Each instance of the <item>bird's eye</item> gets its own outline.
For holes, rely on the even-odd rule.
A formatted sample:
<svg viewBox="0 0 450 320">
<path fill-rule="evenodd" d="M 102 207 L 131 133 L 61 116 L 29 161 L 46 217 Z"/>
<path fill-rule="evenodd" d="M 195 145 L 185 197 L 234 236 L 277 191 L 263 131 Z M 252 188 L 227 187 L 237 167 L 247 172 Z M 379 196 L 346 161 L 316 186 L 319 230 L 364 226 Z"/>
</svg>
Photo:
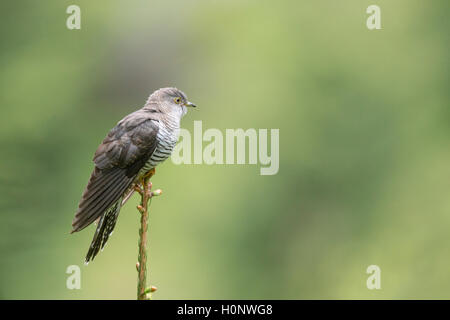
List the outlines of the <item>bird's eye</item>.
<svg viewBox="0 0 450 320">
<path fill-rule="evenodd" d="M 175 99 L 174 97 L 174 101 L 176 104 L 180 104 L 181 102 L 181 98 L 180 97 L 176 97 Z"/>
</svg>

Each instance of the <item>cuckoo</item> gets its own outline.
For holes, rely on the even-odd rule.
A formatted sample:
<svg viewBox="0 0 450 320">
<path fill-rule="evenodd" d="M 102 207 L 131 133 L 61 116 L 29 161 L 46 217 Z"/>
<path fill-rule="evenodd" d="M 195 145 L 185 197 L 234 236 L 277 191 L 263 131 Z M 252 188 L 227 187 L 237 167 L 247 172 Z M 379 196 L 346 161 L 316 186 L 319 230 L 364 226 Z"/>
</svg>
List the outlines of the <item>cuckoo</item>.
<svg viewBox="0 0 450 320">
<path fill-rule="evenodd" d="M 93 159 L 95 166 L 80 201 L 78 209 L 73 220 L 71 233 L 81 231 L 93 222 L 97 220 L 97 228 L 85 259 L 86 263 L 94 259 L 100 249 L 103 249 L 115 226 L 121 208 L 133 192 L 137 184 L 159 164 L 169 157 L 178 139 L 181 119 L 187 112 L 187 107 L 196 107 L 193 103 L 189 102 L 185 94 L 176 88 L 162 88 L 151 94 L 143 107 L 125 117 L 111 130 L 95 152 Z"/>
</svg>

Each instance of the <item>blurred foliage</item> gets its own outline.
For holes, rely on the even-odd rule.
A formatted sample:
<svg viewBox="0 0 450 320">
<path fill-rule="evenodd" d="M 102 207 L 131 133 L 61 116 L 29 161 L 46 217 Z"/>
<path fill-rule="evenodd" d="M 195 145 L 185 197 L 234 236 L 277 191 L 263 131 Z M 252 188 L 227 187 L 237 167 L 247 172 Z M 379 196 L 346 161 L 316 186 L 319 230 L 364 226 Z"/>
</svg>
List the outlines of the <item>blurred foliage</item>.
<svg viewBox="0 0 450 320">
<path fill-rule="evenodd" d="M 153 184 L 164 190 L 164 196 L 154 200 L 150 208 L 150 283 L 159 287 L 155 299 L 340 298 L 450 298 L 449 254 L 450 232 L 450 149 L 448 1 L 365 0 L 327 1 L 137 1 L 130 2 L 50 1 L 5 1 L 1 2 L 0 98 L 0 211 L 0 298 L 7 299 L 135 299 L 137 275 L 135 269 L 139 223 L 136 195 L 122 211 L 116 230 L 105 250 L 86 268 L 82 263 L 95 227 L 69 236 L 71 220 L 93 166 L 91 160 L 96 147 L 116 121 L 143 105 L 149 93 L 158 88 L 173 85 L 183 90 L 200 107 L 185 117 L 182 126 L 192 130 L 193 120 L 203 120 L 203 128 L 280 128 L 280 172 L 274 176 L 260 176 L 256 165 L 175 165 L 169 160 L 158 168 Z M 75 263 L 82 267 L 82 290 L 66 290 L 66 267 Z M 366 7 L 372 3 L 381 6 L 382 30 L 370 31 L 366 28 Z M 66 6 L 76 3 L 81 7 L 82 30 L 66 29 Z M 382 290 L 369 291 L 366 287 L 366 267 L 372 264 L 380 265 Z"/>
</svg>

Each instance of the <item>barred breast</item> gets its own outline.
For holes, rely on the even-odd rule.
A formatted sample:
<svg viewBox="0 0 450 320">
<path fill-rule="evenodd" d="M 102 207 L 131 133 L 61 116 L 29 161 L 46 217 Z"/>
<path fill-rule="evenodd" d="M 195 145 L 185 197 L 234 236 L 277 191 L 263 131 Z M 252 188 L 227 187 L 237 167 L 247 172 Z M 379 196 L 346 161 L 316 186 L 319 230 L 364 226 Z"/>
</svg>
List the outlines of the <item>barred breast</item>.
<svg viewBox="0 0 450 320">
<path fill-rule="evenodd" d="M 160 121 L 157 137 L 158 143 L 153 153 L 145 165 L 140 171 L 138 176 L 140 176 L 156 166 L 167 159 L 170 155 L 178 140 L 179 132 L 179 126 L 174 125 L 172 126 L 170 122 L 167 126 Z"/>
</svg>

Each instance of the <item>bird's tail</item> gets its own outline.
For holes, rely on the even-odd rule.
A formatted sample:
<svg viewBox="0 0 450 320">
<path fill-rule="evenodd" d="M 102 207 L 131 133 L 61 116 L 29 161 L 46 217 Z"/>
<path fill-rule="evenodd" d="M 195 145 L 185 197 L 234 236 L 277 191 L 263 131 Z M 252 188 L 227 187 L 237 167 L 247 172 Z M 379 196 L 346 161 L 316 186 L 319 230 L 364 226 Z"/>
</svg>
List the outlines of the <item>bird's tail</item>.
<svg viewBox="0 0 450 320">
<path fill-rule="evenodd" d="M 108 210 L 106 210 L 100 219 L 92 241 L 85 259 L 85 263 L 87 264 L 95 258 L 99 251 L 103 249 L 109 237 L 112 233 L 115 226 L 121 208 L 122 198 L 121 196 Z"/>
</svg>

